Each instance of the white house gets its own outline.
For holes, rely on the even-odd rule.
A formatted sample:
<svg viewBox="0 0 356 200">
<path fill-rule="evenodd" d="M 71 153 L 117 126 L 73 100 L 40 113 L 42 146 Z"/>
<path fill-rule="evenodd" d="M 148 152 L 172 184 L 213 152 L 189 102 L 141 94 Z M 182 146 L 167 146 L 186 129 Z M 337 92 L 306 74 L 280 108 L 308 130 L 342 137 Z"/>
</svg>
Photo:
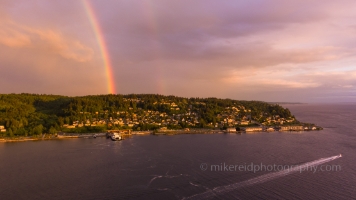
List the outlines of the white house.
<svg viewBox="0 0 356 200">
<path fill-rule="evenodd" d="M 225 131 L 230 132 L 236 132 L 236 128 L 227 128 L 227 130 Z"/>
<path fill-rule="evenodd" d="M 245 130 L 243 131 L 250 132 L 261 132 L 263 130 L 262 127 L 246 127 L 241 129 Z"/>
</svg>

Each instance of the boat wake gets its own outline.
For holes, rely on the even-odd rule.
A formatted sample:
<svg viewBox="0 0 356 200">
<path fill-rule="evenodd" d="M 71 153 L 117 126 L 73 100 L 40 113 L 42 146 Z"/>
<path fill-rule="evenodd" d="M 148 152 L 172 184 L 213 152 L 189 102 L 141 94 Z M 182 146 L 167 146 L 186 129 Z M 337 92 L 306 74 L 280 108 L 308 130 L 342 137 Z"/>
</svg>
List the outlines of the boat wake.
<svg viewBox="0 0 356 200">
<path fill-rule="evenodd" d="M 172 179 L 173 178 L 177 178 L 179 177 L 190 176 L 185 174 L 173 175 L 168 175 L 168 171 L 166 174 L 167 175 L 156 175 L 151 179 L 146 187 L 149 188 L 153 181 L 157 179 L 164 178 Z"/>
<path fill-rule="evenodd" d="M 316 166 L 329 162 L 338 158 L 342 157 L 341 153 L 340 155 L 330 157 L 326 158 L 323 158 L 292 167 L 288 169 L 283 170 L 276 172 L 270 173 L 263 175 L 244 181 L 228 185 L 216 187 L 211 190 L 207 190 L 206 192 L 197 194 L 189 197 L 188 197 L 182 199 L 203 199 L 210 198 L 212 197 L 221 195 L 237 189 L 239 188 L 253 185 L 266 182 L 271 180 L 291 174 L 297 172 L 301 172 Z"/>
</svg>

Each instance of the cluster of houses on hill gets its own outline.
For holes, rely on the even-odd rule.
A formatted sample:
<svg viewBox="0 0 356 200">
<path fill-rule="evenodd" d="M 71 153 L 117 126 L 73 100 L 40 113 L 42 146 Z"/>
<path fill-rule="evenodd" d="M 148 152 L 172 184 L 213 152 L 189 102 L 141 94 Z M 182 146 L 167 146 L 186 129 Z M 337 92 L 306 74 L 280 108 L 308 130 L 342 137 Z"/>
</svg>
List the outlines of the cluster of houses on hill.
<svg viewBox="0 0 356 200">
<path fill-rule="evenodd" d="M 262 124 L 267 125 L 275 124 L 279 124 L 282 125 L 286 123 L 290 123 L 295 121 L 295 118 L 286 118 L 288 119 L 278 116 L 280 115 L 274 115 L 270 117 L 267 117 Z"/>
<path fill-rule="evenodd" d="M 118 117 L 117 118 L 111 117 L 107 119 L 101 118 L 102 119 L 95 118 L 89 119 L 85 121 L 74 121 L 72 125 L 64 124 L 63 127 L 69 128 L 73 128 L 87 126 L 99 126 L 103 125 L 114 126 L 114 125 L 119 126 L 125 126 L 130 128 L 141 123 L 142 124 L 147 124 L 159 126 L 177 125 L 181 122 L 187 123 L 187 126 L 196 126 L 199 122 L 199 118 L 196 112 L 188 112 L 184 114 L 174 114 L 171 116 L 167 115 L 167 113 L 163 112 L 147 110 L 143 111 L 142 109 L 139 114 L 137 113 L 133 113 L 125 111 L 120 111 L 116 113 Z"/>
<path fill-rule="evenodd" d="M 166 102 L 162 100 L 161 102 L 153 102 L 154 105 L 158 104 L 167 106 L 177 114 L 168 114 L 165 112 L 150 110 L 145 110 L 141 108 L 129 107 L 127 111 L 118 111 L 114 113 L 108 113 L 108 111 L 92 113 L 87 113 L 79 112 L 87 117 L 80 121 L 74 121 L 70 124 L 64 124 L 63 127 L 68 128 L 73 128 L 87 126 L 110 126 L 132 128 L 141 124 L 152 125 L 159 127 L 178 127 L 183 124 L 185 125 L 181 127 L 203 127 L 200 123 L 205 123 L 204 128 L 213 128 L 217 129 L 224 128 L 230 128 L 227 130 L 236 131 L 236 127 L 242 127 L 241 130 L 246 132 L 259 131 L 276 131 L 274 130 L 287 131 L 312 130 L 314 127 L 292 126 L 286 126 L 286 124 L 291 124 L 296 121 L 294 117 L 286 118 L 275 115 L 260 114 L 259 116 L 251 116 L 251 110 L 241 105 L 237 105 L 225 108 L 222 112 L 214 116 L 213 122 L 206 122 L 202 122 L 202 116 L 195 112 L 194 105 L 189 105 L 187 110 L 182 110 L 179 103 L 171 102 Z M 141 101 L 140 99 L 124 99 L 124 101 L 136 102 L 137 103 Z M 199 106 L 204 106 L 205 102 L 194 102 Z M 256 127 L 250 126 L 256 123 L 261 126 Z M 261 123 L 257 122 L 256 120 L 260 121 Z"/>
<path fill-rule="evenodd" d="M 183 122 L 188 127 L 199 127 L 201 122 L 201 117 L 198 113 L 193 111 L 189 108 L 187 112 L 180 114 L 173 114 L 169 115 L 165 112 L 154 111 L 150 110 L 145 110 L 138 108 L 137 112 L 125 111 L 119 111 L 115 113 L 117 117 L 108 117 L 108 119 L 95 117 L 81 121 L 74 121 L 70 124 L 64 124 L 63 127 L 68 128 L 73 128 L 87 126 L 99 126 L 104 125 L 115 126 L 125 126 L 130 128 L 136 125 L 141 124 L 146 124 L 164 127 L 171 125 L 177 125 Z M 234 127 L 240 125 L 249 125 L 251 122 L 251 115 L 240 116 L 239 112 L 242 108 L 245 113 L 251 112 L 242 106 L 240 107 L 227 107 L 223 113 L 216 115 L 216 122 L 210 122 L 205 125 L 211 128 Z M 180 110 L 176 103 L 164 103 L 171 106 L 171 109 Z M 98 112 L 95 114 L 97 115 L 104 114 Z M 90 115 L 90 113 L 80 113 L 85 114 Z"/>
</svg>

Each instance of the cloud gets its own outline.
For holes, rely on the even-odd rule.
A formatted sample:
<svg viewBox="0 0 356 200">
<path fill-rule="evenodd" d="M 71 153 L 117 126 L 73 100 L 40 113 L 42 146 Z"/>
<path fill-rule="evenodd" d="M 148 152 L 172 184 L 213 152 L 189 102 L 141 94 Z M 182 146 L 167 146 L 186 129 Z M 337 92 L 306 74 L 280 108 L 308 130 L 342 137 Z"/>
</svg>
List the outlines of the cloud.
<svg viewBox="0 0 356 200">
<path fill-rule="evenodd" d="M 294 81 L 279 79 L 273 79 L 271 80 L 260 80 L 258 83 L 262 85 L 263 85 L 263 87 L 275 87 L 292 88 L 315 88 L 320 86 L 320 84 L 318 83 L 310 82 Z"/>
<path fill-rule="evenodd" d="M 323 24 L 327 27 L 328 20 L 333 19 L 333 13 L 328 9 L 332 6 L 339 7 L 330 1 L 325 5 L 318 1 L 310 1 L 307 7 L 304 2 L 290 1 L 256 2 L 252 1 L 243 3 L 228 1 L 217 4 L 211 1 L 204 2 L 198 1 L 190 2 L 188 7 L 185 1 L 178 1 L 160 2 L 160 4 L 153 4 L 135 1 L 131 3 L 116 3 L 114 7 L 121 11 L 109 9 L 104 5 L 95 4 L 102 9 L 107 9 L 102 25 L 104 30 L 108 31 L 107 43 L 116 44 L 110 51 L 113 55 L 117 55 L 115 62 L 133 62 L 137 64 L 153 61 L 166 61 L 166 67 L 172 66 L 172 63 L 183 63 L 187 61 L 194 62 L 193 67 L 205 71 L 201 76 L 209 73 L 212 68 L 228 67 L 232 69 L 249 67 L 254 68 L 273 67 L 283 64 L 298 64 L 334 60 L 344 57 L 346 52 L 351 55 L 349 49 L 340 50 L 339 46 L 327 38 L 312 33 L 317 29 L 325 29 L 314 24 Z M 310 38 L 303 38 L 306 32 L 310 33 Z M 167 7 L 174 7 L 174 10 L 167 11 Z M 312 42 L 321 42 L 313 46 Z M 140 11 L 133 14 L 132 10 Z M 326 29 L 321 34 L 330 31 Z M 121 28 L 116 28 L 119 23 Z"/>
<path fill-rule="evenodd" d="M 95 94 L 105 91 L 106 79 L 101 57 L 97 58 L 92 47 L 86 44 L 82 40 L 55 28 L 42 26 L 31 26 L 15 20 L 5 14 L 6 18 L 0 19 L 0 49 L 2 53 L 0 55 L 1 66 L 0 81 L 2 85 L 0 93 L 26 92 L 35 93 L 44 93 L 74 95 Z"/>
<path fill-rule="evenodd" d="M 31 44 L 31 40 L 29 36 L 28 38 L 28 35 L 24 34 L 21 33 L 12 29 L 4 28 L 3 27 L 0 31 L 0 43 L 7 46 L 12 47 L 20 47 L 27 46 Z M 2 27 L 1 24 L 0 27 Z"/>
<path fill-rule="evenodd" d="M 37 28 L 28 27 L 28 26 L 12 22 L 6 21 L 0 21 L 0 44 L 2 44 L 12 48 L 28 48 L 32 49 L 37 52 L 50 52 L 61 56 L 68 59 L 72 59 L 79 62 L 83 62 L 87 61 L 91 59 L 93 55 L 93 50 L 89 47 L 83 44 L 79 41 L 72 38 L 68 38 L 64 36 L 58 31 L 53 30 L 49 29 Z"/>
<path fill-rule="evenodd" d="M 305 100 L 339 91 L 338 95 L 354 90 L 355 77 L 353 73 L 356 51 L 354 13 L 355 1 L 347 0 L 336 1 L 326 0 L 311 0 L 307 2 L 294 0 L 250 1 L 225 1 L 199 0 L 195 1 L 181 0 L 167 0 L 123 1 L 108 0 L 104 3 L 97 1 L 88 1 L 92 8 L 104 39 L 113 68 L 113 76 L 119 93 L 159 93 L 186 96 L 208 96 L 281 101 L 288 99 L 295 100 Z M 0 42 L 2 70 L 1 79 L 3 84 L 13 87 L 22 92 L 21 88 L 32 89 L 31 84 L 44 91 L 56 91 L 73 94 L 98 93 L 106 93 L 106 79 L 100 50 L 89 19 L 81 2 L 65 1 L 58 2 L 36 1 L 36 3 L 25 1 L 16 2 L 3 0 L 0 6 Z"/>
<path fill-rule="evenodd" d="M 68 38 L 63 37 L 60 33 L 50 30 L 31 30 L 30 28 L 29 32 L 34 34 L 33 40 L 35 40 L 36 46 L 44 50 L 49 51 L 55 54 L 57 53 L 63 57 L 68 59 L 72 59 L 79 62 L 83 62 L 88 61 L 92 58 L 93 54 L 93 50 L 89 47 L 86 46 L 79 41 Z"/>
</svg>

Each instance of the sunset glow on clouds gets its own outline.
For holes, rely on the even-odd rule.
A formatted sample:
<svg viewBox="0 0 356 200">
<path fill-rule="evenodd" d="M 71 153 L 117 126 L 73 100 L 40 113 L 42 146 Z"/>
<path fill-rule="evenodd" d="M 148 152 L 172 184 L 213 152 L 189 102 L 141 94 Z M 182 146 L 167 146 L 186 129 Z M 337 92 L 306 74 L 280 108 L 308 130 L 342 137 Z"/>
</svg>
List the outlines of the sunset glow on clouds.
<svg viewBox="0 0 356 200">
<path fill-rule="evenodd" d="M 101 30 L 112 66 L 113 80 L 117 93 L 156 93 L 190 97 L 214 97 L 253 100 L 276 101 L 324 102 L 337 101 L 355 101 L 356 71 L 356 24 L 355 1 L 330 1 L 326 0 L 296 1 L 275 0 L 267 1 L 219 1 L 151 0 L 115 1 L 87 1 L 94 13 Z M 108 80 L 102 54 L 92 25 L 85 9 L 84 1 L 20 1 L 0 0 L 0 55 L 1 71 L 0 75 L 1 93 L 45 93 L 69 95 L 103 94 L 108 93 Z"/>
</svg>

